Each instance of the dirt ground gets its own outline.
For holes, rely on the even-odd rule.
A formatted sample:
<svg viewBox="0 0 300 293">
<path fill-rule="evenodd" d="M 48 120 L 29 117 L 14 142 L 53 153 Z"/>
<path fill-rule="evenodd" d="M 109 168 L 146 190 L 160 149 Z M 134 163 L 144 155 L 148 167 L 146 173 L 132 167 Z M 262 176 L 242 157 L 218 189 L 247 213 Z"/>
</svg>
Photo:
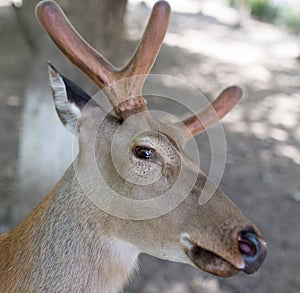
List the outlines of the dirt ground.
<svg viewBox="0 0 300 293">
<path fill-rule="evenodd" d="M 244 98 L 237 108 L 223 122 L 227 140 L 227 161 L 221 188 L 239 207 L 245 215 L 254 221 L 261 229 L 268 244 L 268 256 L 260 270 L 252 276 L 240 274 L 229 279 L 218 278 L 184 265 L 159 260 L 145 255 L 141 256 L 139 273 L 135 275 L 125 292 L 152 292 L 175 293 L 202 292 L 206 293 L 231 292 L 276 292 L 300 293 L 300 228 L 300 151 L 300 63 L 296 60 L 298 45 L 296 37 L 270 25 L 248 20 L 242 28 L 236 28 L 230 20 L 223 16 L 232 13 L 226 10 L 222 14 L 209 7 L 198 13 L 174 11 L 169 32 L 154 69 L 154 73 L 167 74 L 182 79 L 211 98 L 227 86 L 235 83 L 244 89 Z M 26 76 L 30 74 L 29 53 L 25 40 L 15 22 L 13 14 L 7 7 L 0 7 L 0 189 L 0 231 L 5 231 L 10 227 L 8 206 L 10 195 L 16 192 L 15 183 L 18 153 L 18 136 L 21 125 L 21 117 Z M 131 48 L 140 33 L 149 12 L 148 8 L 143 6 L 130 6 L 127 18 L 128 33 L 126 47 Z M 204 162 L 209 146 L 207 139 L 200 135 L 197 139 L 203 150 Z"/>
</svg>

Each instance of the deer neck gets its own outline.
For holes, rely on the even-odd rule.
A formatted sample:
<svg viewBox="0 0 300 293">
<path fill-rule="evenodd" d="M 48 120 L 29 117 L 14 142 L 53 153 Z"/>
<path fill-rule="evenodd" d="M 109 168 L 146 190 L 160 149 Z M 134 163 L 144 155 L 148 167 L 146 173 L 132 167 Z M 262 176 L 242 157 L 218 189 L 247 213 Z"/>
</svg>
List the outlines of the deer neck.
<svg viewBox="0 0 300 293">
<path fill-rule="evenodd" d="M 108 215 L 104 214 L 87 199 L 78 185 L 72 165 L 60 181 L 44 200 L 32 213 L 29 217 L 12 231 L 0 237 L 0 248 L 4 252 L 0 254 L 0 287 L 7 290 L 28 291 L 42 292 L 50 289 L 53 292 L 118 292 L 128 280 L 136 265 L 138 251 L 135 246 L 113 236 L 112 228 Z M 22 280 L 21 284 L 9 280 L 8 273 L 16 280 Z M 3 278 L 2 283 L 1 274 Z"/>
</svg>

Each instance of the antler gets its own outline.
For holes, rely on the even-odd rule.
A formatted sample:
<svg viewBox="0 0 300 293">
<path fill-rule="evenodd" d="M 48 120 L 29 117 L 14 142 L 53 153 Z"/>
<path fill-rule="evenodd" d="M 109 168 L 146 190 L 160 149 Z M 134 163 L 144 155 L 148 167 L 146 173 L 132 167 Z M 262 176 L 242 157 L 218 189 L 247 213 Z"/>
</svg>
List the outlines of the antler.
<svg viewBox="0 0 300 293">
<path fill-rule="evenodd" d="M 115 109 L 116 113 L 125 119 L 136 111 L 147 110 L 147 104 L 142 95 L 142 87 L 146 77 L 145 75 L 149 73 L 158 53 L 167 29 L 171 10 L 169 4 L 164 1 L 160 1 L 155 4 L 152 10 L 151 15 L 143 35 L 142 39 L 129 63 L 124 68 L 116 68 L 84 40 L 70 23 L 59 6 L 54 1 L 41 1 L 36 8 L 36 16 L 54 42 L 69 59 L 73 63 L 77 66 L 93 80 L 101 89 L 105 89 L 107 95 Z M 126 91 L 114 87 L 114 82 L 134 76 L 137 76 L 126 83 Z"/>
<path fill-rule="evenodd" d="M 68 58 L 85 73 L 102 89 L 104 89 L 106 94 L 114 107 L 116 113 L 124 119 L 139 111 L 147 110 L 147 103 L 142 96 L 142 88 L 147 74 L 149 73 L 158 53 L 167 29 L 171 10 L 169 4 L 165 1 L 158 1 L 153 8 L 141 41 L 129 63 L 122 68 L 117 68 L 108 61 L 82 38 L 68 20 L 59 6 L 54 1 L 41 1 L 36 8 L 36 16 L 49 35 L 55 43 Z M 212 104 L 202 111 L 186 120 L 182 121 L 186 127 L 182 134 L 185 141 L 206 129 L 227 114 L 238 102 L 241 97 L 242 93 L 241 89 L 237 87 L 229 87 L 223 91 L 217 99 Z M 125 81 L 121 83 L 115 83 L 121 80 Z M 176 125 L 180 128 L 180 122 Z"/>
<path fill-rule="evenodd" d="M 207 107 L 203 110 L 196 114 L 180 122 L 175 124 L 178 128 L 183 123 L 186 127 L 182 133 L 184 141 L 188 140 L 194 136 L 202 132 L 208 128 L 213 124 L 220 120 L 239 102 L 242 95 L 242 90 L 236 86 L 232 86 L 225 89 L 212 103 L 212 104 Z"/>
</svg>

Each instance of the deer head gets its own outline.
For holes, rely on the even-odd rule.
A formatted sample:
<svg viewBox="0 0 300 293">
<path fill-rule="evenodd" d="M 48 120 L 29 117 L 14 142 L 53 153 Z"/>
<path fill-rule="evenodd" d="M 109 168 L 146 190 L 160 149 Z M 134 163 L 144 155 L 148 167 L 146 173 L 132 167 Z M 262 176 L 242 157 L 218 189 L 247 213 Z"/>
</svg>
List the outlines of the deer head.
<svg viewBox="0 0 300 293">
<path fill-rule="evenodd" d="M 258 270 L 266 255 L 266 245 L 258 228 L 246 218 L 234 204 L 218 189 L 210 182 L 200 168 L 184 154 L 183 147 L 186 142 L 220 119 L 236 105 L 243 93 L 236 85 L 225 89 L 211 105 L 195 115 L 182 121 L 174 123 L 163 123 L 156 119 L 148 108 L 142 92 L 144 82 L 155 60 L 167 29 L 171 9 L 166 1 L 159 1 L 154 6 L 142 39 L 133 56 L 124 68 L 116 68 L 86 43 L 69 22 L 57 4 L 51 1 L 44 1 L 39 4 L 36 10 L 36 14 L 40 22 L 54 42 L 68 58 L 86 74 L 103 91 L 113 107 L 113 111 L 107 113 L 85 92 L 57 71 L 53 66 L 49 65 L 50 81 L 57 112 L 63 124 L 78 136 L 80 153 L 74 163 L 80 185 L 89 200 L 99 207 L 99 221 L 106 223 L 107 233 L 133 244 L 141 251 L 157 257 L 190 264 L 208 272 L 221 276 L 230 276 L 240 271 L 250 274 Z M 204 192 L 212 192 L 211 196 L 207 203 L 200 205 L 198 200 Z M 178 201 L 174 205 L 175 197 Z"/>
</svg>

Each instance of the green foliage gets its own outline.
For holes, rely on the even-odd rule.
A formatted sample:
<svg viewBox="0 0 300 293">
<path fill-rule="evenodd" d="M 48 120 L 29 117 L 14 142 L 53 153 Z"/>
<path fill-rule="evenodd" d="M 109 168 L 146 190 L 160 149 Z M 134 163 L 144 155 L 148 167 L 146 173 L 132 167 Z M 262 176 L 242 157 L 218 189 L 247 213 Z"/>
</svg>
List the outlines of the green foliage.
<svg viewBox="0 0 300 293">
<path fill-rule="evenodd" d="M 251 15 L 258 20 L 267 22 L 275 24 L 288 29 L 296 33 L 300 33 L 300 6 L 298 10 L 294 7 L 291 7 L 287 5 L 281 6 L 273 4 L 271 1 L 255 0 L 249 0 L 248 2 L 250 7 Z M 229 5 L 232 7 L 238 8 L 245 0 L 227 0 Z"/>
<path fill-rule="evenodd" d="M 273 4 L 272 3 L 259 0 L 251 0 L 250 3 L 251 11 L 251 15 L 252 15 L 256 18 L 262 21 L 273 23 L 276 19 L 278 12 L 279 7 L 278 7 Z"/>
<path fill-rule="evenodd" d="M 276 23 L 281 26 L 287 28 L 293 32 L 298 33 L 300 33 L 300 9 L 295 9 L 287 7 L 288 8 L 283 8 L 280 14 L 276 20 Z"/>
</svg>

